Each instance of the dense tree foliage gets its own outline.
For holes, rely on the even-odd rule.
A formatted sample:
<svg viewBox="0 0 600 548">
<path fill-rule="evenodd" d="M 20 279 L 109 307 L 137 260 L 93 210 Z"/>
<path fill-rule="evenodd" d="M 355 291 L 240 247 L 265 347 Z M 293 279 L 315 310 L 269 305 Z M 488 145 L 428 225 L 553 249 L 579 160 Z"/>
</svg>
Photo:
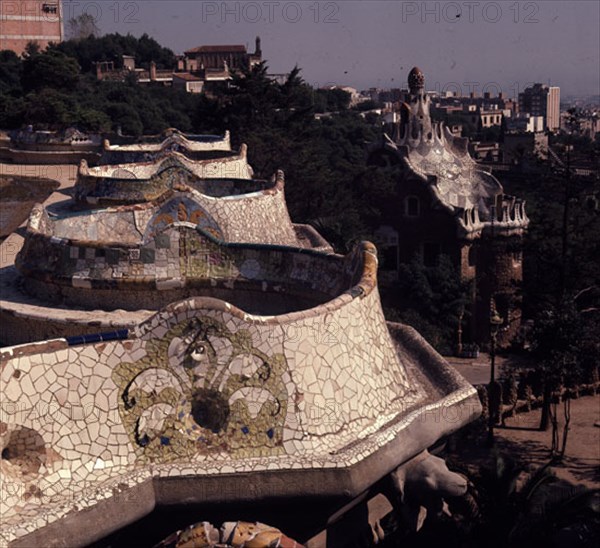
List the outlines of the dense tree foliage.
<svg viewBox="0 0 600 548">
<path fill-rule="evenodd" d="M 0 53 L 0 93 L 18 90 L 20 86 L 20 82 L 22 71 L 22 63 L 20 58 L 11 50 L 2 50 Z"/>
<path fill-rule="evenodd" d="M 551 165 L 546 161 L 538 161 L 534 169 L 519 176 L 512 174 L 500 177 L 506 191 L 527 200 L 527 212 L 531 222 L 524 241 L 524 292 L 527 297 L 527 313 L 531 317 L 561 301 L 566 294 L 574 294 L 588 287 L 599 284 L 600 230 L 600 209 L 597 202 L 600 197 L 600 182 L 597 178 L 579 176 L 573 171 L 566 173 L 566 169 Z M 600 144 L 587 139 L 588 155 L 591 159 L 600 153 Z M 563 244 L 565 253 L 563 258 Z"/>
<path fill-rule="evenodd" d="M 562 388 L 588 382 L 598 371 L 600 360 L 600 209 L 597 202 L 600 195 L 600 182 L 597 177 L 580 175 L 571 164 L 571 147 L 575 146 L 580 159 L 592 164 L 600 151 L 600 143 L 584 138 L 560 135 L 554 138 L 555 148 L 565 161 L 562 166 L 545 160 L 530 161 L 530 170 L 521 177 L 511 176 L 503 181 L 506 189 L 526 199 L 531 223 L 524 240 L 524 290 L 525 315 L 534 320 L 534 330 L 529 334 L 530 352 L 539 367 L 544 387 L 542 413 L 540 423 L 542 430 L 552 426 L 552 452 L 560 457 L 564 456 L 569 426 L 571 392 L 567 390 L 562 397 L 564 419 L 566 423 L 561 442 L 558 433 L 557 408 Z"/>
<path fill-rule="evenodd" d="M 349 108 L 351 97 L 347 91 L 337 88 L 331 89 L 319 89 L 314 91 L 315 111 L 319 113 L 328 112 L 338 112 Z"/>
<path fill-rule="evenodd" d="M 68 91 L 76 88 L 80 77 L 80 68 L 76 60 L 59 51 L 53 50 L 43 53 L 38 53 L 31 55 L 24 59 L 22 66 L 21 80 L 20 82 L 24 93 L 48 89 L 63 90 Z"/>
<path fill-rule="evenodd" d="M 453 353 L 457 344 L 457 333 L 459 322 L 467 317 L 469 306 L 469 297 L 472 288 L 470 283 L 463 281 L 449 257 L 441 254 L 439 262 L 436 266 L 426 266 L 420 261 L 416 259 L 407 264 L 400 265 L 399 282 L 395 288 L 383 292 L 387 318 L 406 323 L 414 327 L 435 347 L 441 352 L 449 355 Z"/>
<path fill-rule="evenodd" d="M 98 37 L 92 33 L 84 38 L 69 40 L 50 46 L 49 51 L 59 51 L 77 60 L 84 74 L 94 70 L 93 62 L 104 61 L 114 61 L 116 69 L 123 66 L 122 55 L 135 56 L 136 66 L 148 69 L 151 61 L 156 63 L 158 68 L 173 68 L 175 64 L 175 54 L 169 49 L 163 47 L 151 37 L 144 33 L 139 39 L 131 35 L 109 34 Z"/>
</svg>

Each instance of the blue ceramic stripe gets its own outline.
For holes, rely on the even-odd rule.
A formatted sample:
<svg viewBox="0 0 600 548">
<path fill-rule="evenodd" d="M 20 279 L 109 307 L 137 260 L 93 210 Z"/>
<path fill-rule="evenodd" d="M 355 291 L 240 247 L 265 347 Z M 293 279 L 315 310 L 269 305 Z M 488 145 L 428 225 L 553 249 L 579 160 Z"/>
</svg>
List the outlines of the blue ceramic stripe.
<svg viewBox="0 0 600 548">
<path fill-rule="evenodd" d="M 81 345 L 106 341 L 110 341 L 127 339 L 129 334 L 128 328 L 116 331 L 101 333 L 67 337 L 66 340 L 69 346 Z"/>
</svg>

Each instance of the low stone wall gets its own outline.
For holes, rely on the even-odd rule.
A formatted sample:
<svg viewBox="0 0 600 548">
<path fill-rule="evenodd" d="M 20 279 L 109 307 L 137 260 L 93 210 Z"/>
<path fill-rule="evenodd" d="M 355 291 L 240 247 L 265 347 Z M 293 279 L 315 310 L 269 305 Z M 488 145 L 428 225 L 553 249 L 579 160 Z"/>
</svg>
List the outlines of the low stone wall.
<svg viewBox="0 0 600 548">
<path fill-rule="evenodd" d="M 175 186 L 185 185 L 207 196 L 216 197 L 238 196 L 242 194 L 265 191 L 273 189 L 277 183 L 271 181 L 251 179 L 220 178 L 212 179 L 202 179 L 190 172 L 173 168 L 168 168 L 150 179 L 124 178 L 113 177 L 109 178 L 101 178 L 78 176 L 74 191 L 74 196 L 77 201 L 83 204 L 106 206 L 142 203 L 158 199 Z"/>
<path fill-rule="evenodd" d="M 294 308 L 309 306 L 338 294 L 355 276 L 361 262 L 356 252 L 344 258 L 303 249 L 277 246 L 222 243 L 189 223 L 178 223 L 155 235 L 142 246 L 130 243 L 106 242 L 80 242 L 30 231 L 15 263 L 24 278 L 24 285 L 29 293 L 45 301 L 66 303 L 87 308 L 124 309 L 153 308 L 189 295 L 198 294 L 218 295 L 222 297 L 239 298 L 249 291 L 253 296 L 243 297 L 245 303 L 256 303 L 253 308 L 263 306 L 281 308 L 280 302 Z M 272 304 L 259 297 L 266 292 L 271 294 Z M 38 227 L 50 221 L 42 215 Z"/>
<path fill-rule="evenodd" d="M 0 161 L 10 163 L 32 165 L 45 165 L 78 164 L 83 160 L 92 165 L 97 165 L 100 159 L 100 154 L 97 152 L 84 151 L 76 149 L 64 150 L 65 149 L 51 151 L 43 150 L 23 150 L 10 147 L 0 147 Z"/>
</svg>

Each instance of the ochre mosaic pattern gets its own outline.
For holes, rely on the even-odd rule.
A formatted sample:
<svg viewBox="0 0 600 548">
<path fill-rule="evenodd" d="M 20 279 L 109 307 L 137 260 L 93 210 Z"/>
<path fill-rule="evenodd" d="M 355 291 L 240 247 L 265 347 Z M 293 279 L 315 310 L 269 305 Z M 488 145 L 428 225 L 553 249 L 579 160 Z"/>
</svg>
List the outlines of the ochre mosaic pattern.
<svg viewBox="0 0 600 548">
<path fill-rule="evenodd" d="M 36 209 L 32 214 L 26 239 L 15 263 L 24 278 L 27 291 L 43 300 L 52 301 L 53 295 L 59 294 L 69 303 L 88 307 L 101 306 L 97 290 L 128 290 L 120 296 L 119 303 L 123 309 L 153 308 L 152 299 L 162 299 L 163 305 L 176 299 L 173 292 L 185 288 L 208 288 L 201 294 L 210 295 L 210 287 L 219 286 L 231 291 L 234 284 L 252 284 L 260 293 L 272 290 L 288 294 L 300 294 L 309 302 L 316 302 L 337 293 L 346 280 L 343 272 L 351 257 L 329 256 L 298 248 L 287 248 L 264 245 L 228 245 L 214 237 L 231 236 L 233 230 L 243 231 L 233 217 L 225 227 L 221 222 L 225 213 L 213 208 L 212 215 L 188 194 L 178 194 L 158 208 L 114 210 L 78 217 L 69 217 L 59 221 L 51 220 L 44 209 Z M 91 236 L 91 241 L 73 240 L 64 236 L 74 236 Z M 164 302 L 165 296 L 155 294 L 156 288 L 165 295 L 171 290 L 171 301 Z M 278 234 L 283 240 L 286 227 L 282 220 Z M 94 241 L 101 231 L 105 245 L 100 245 Z M 126 235 L 137 237 L 137 243 L 128 239 Z M 282 211 L 286 216 L 285 203 L 281 200 Z M 287 228 L 295 235 L 289 222 Z M 193 218 L 194 222 L 179 220 Z"/>
<path fill-rule="evenodd" d="M 201 316 L 177 324 L 160 339 L 148 340 L 146 357 L 134 363 L 122 362 L 115 370 L 112 377 L 121 395 L 119 410 L 123 422 L 141 461 L 162 461 L 180 458 L 190 458 L 199 453 L 217 453 L 223 450 L 237 457 L 266 456 L 280 454 L 283 450 L 283 426 L 287 411 L 288 395 L 283 379 L 287 369 L 287 361 L 283 354 L 268 355 L 254 347 L 249 330 L 230 332 L 224 324 L 209 316 Z"/>
</svg>

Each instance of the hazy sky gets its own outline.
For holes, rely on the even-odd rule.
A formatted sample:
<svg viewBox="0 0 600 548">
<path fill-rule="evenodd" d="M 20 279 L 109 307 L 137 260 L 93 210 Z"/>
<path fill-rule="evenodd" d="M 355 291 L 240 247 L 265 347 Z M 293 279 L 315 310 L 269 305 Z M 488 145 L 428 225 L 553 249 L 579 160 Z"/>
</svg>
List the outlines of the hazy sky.
<svg viewBox="0 0 600 548">
<path fill-rule="evenodd" d="M 561 86 L 561 94 L 600 94 L 600 2 L 594 0 L 572 1 L 547 0 L 527 1 L 382 1 L 378 0 L 342 1 L 230 1 L 170 0 L 104 1 L 64 0 L 65 15 L 77 15 L 84 11 L 95 16 L 102 31 L 141 34 L 146 32 L 177 53 L 203 44 L 246 44 L 253 52 L 255 35 L 261 35 L 263 55 L 271 72 L 288 72 L 296 63 L 302 68 L 305 80 L 314 85 L 333 83 L 358 87 L 404 87 L 409 69 L 416 64 L 425 72 L 428 89 L 460 89 L 467 94 L 471 87 L 480 93 L 484 87 L 495 93 L 498 85 L 505 94 L 512 96 L 533 81 Z"/>
</svg>

